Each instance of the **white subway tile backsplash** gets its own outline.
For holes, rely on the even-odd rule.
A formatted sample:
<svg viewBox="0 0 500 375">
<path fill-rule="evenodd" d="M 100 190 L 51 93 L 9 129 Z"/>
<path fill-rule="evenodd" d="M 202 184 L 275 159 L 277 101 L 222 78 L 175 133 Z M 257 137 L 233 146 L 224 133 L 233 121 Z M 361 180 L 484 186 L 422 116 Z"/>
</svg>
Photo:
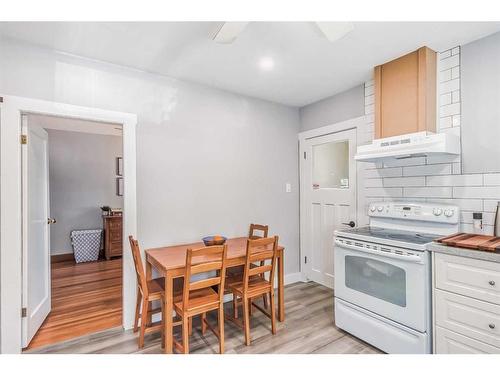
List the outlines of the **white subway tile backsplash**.
<svg viewBox="0 0 500 375">
<path fill-rule="evenodd" d="M 404 187 L 421 186 L 425 185 L 425 177 L 421 176 L 423 177 L 404 177 L 384 178 L 383 181 L 383 186 L 386 187 Z"/>
<path fill-rule="evenodd" d="M 403 189 L 401 188 L 366 188 L 365 191 L 367 197 L 385 197 L 398 198 L 403 196 Z"/>
<path fill-rule="evenodd" d="M 500 198 L 493 200 L 485 200 L 483 201 L 484 203 L 483 211 L 488 212 L 496 212 L 499 201 L 500 203 Z"/>
<path fill-rule="evenodd" d="M 370 80 L 366 82 L 365 83 L 365 88 L 368 87 L 373 86 L 374 84 L 374 80 L 372 80 L 374 79 Z"/>
<path fill-rule="evenodd" d="M 453 55 L 449 57 L 441 60 L 440 59 L 439 66 L 439 70 L 442 71 L 449 69 L 450 69 L 459 65 L 460 61 L 459 55 Z"/>
<path fill-rule="evenodd" d="M 495 215 L 494 213 L 488 212 L 482 212 L 482 217 L 483 225 L 494 225 Z M 473 212 L 481 212 L 479 211 L 470 211 L 462 210 L 461 213 L 461 219 L 460 221 L 464 223 L 473 223 Z"/>
<path fill-rule="evenodd" d="M 404 197 L 428 198 L 452 198 L 452 187 L 405 187 L 404 190 Z"/>
<path fill-rule="evenodd" d="M 413 166 L 403 167 L 403 176 L 427 176 L 434 175 L 451 174 L 451 164 L 435 164 L 431 165 Z"/>
<path fill-rule="evenodd" d="M 460 89 L 460 80 L 458 79 L 454 79 L 447 81 L 440 84 L 439 86 L 439 90 L 440 94 L 443 94 L 449 92 L 455 91 Z"/>
<path fill-rule="evenodd" d="M 485 186 L 475 187 L 472 186 L 468 187 L 453 187 L 453 198 L 474 198 L 495 199 L 500 199 L 500 187 L 494 186 Z"/>
<path fill-rule="evenodd" d="M 453 103 L 457 103 L 460 102 L 460 90 L 455 90 L 457 91 L 453 91 L 451 96 L 451 100 Z"/>
<path fill-rule="evenodd" d="M 382 178 L 368 178 L 363 181 L 365 187 L 382 187 L 384 186 Z"/>
<path fill-rule="evenodd" d="M 410 166 L 423 165 L 427 162 L 425 157 L 413 157 L 415 158 L 397 159 L 387 160 L 383 162 L 384 167 Z"/>
<path fill-rule="evenodd" d="M 369 114 L 374 113 L 374 105 L 372 104 L 368 104 L 370 105 L 365 105 L 365 114 Z"/>
<path fill-rule="evenodd" d="M 453 205 L 459 206 L 462 210 L 466 210 L 479 212 L 483 211 L 483 200 L 479 199 L 440 199 L 433 198 L 426 200 L 430 203 L 437 203 Z"/>
<path fill-rule="evenodd" d="M 458 66 L 451 69 L 451 79 L 456 79 L 460 77 L 460 67 Z"/>
<path fill-rule="evenodd" d="M 370 86 L 365 86 L 365 96 L 367 97 L 374 94 L 374 86 L 372 85 Z"/>
<path fill-rule="evenodd" d="M 460 114 L 460 103 L 451 103 L 453 104 L 442 105 L 440 108 L 440 117 L 450 116 Z M 450 94 L 450 98 L 451 100 L 451 96 Z"/>
<path fill-rule="evenodd" d="M 439 102 L 441 106 L 451 104 L 452 102 L 452 93 L 448 93 L 440 95 L 440 100 Z"/>
<path fill-rule="evenodd" d="M 448 81 L 452 79 L 452 69 L 449 69 L 439 72 L 439 81 L 442 82 Z"/>
<path fill-rule="evenodd" d="M 458 163 L 453 163 L 452 166 L 452 174 L 461 174 L 461 162 L 456 162 Z"/>
<path fill-rule="evenodd" d="M 460 46 L 456 46 L 458 47 L 454 47 L 451 51 L 451 54 L 454 55 L 456 55 L 460 53 Z"/>
<path fill-rule="evenodd" d="M 451 56 L 451 49 L 449 50 L 447 50 L 439 53 L 439 59 L 442 60 Z"/>
<path fill-rule="evenodd" d="M 400 167 L 397 167 L 393 168 L 374 169 L 366 170 L 363 175 L 367 178 L 371 178 L 392 177 L 398 177 L 402 176 L 402 168 Z"/>
<path fill-rule="evenodd" d="M 366 96 L 365 99 L 365 105 L 370 105 L 374 103 L 375 96 L 373 95 L 369 95 L 371 96 Z"/>
<path fill-rule="evenodd" d="M 447 128 L 452 127 L 452 116 L 447 116 L 449 117 L 443 117 L 439 119 L 439 129 L 443 129 Z"/>
<path fill-rule="evenodd" d="M 484 177 L 484 185 L 489 186 L 500 186 L 500 173 L 493 173 L 491 174 L 485 174 Z M 500 189 L 499 187 L 499 191 L 500 193 Z"/>
<path fill-rule="evenodd" d="M 429 186 L 479 186 L 483 185 L 483 179 L 481 174 L 469 174 L 467 175 L 454 175 L 434 176 L 430 176 L 426 177 L 426 185 Z"/>
<path fill-rule="evenodd" d="M 471 233 L 475 233 L 476 231 L 473 226 L 472 224 L 465 223 L 461 223 L 461 231 L 464 232 Z M 484 225 L 481 231 L 480 229 L 478 233 L 479 233 L 487 235 L 492 235 L 494 230 L 494 226 Z"/>
<path fill-rule="evenodd" d="M 452 118 L 452 125 L 453 127 L 457 127 L 460 126 L 461 122 L 461 116 L 459 115 L 453 115 Z"/>
<path fill-rule="evenodd" d="M 448 163 L 459 162 L 461 158 L 457 155 L 453 155 L 443 154 L 441 155 L 429 155 L 427 158 L 427 164 L 437 164 Z"/>
</svg>

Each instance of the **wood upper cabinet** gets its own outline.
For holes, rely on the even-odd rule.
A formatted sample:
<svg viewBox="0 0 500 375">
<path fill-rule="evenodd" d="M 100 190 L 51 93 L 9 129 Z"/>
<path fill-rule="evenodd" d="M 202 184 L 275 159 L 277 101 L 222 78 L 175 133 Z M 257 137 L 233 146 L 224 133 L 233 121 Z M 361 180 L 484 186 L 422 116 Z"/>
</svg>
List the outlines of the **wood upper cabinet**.
<svg viewBox="0 0 500 375">
<path fill-rule="evenodd" d="M 376 67 L 374 73 L 375 97 L 375 138 L 382 138 L 424 131 L 436 132 L 436 53 L 425 46 L 415 51 L 397 59 Z"/>
</svg>

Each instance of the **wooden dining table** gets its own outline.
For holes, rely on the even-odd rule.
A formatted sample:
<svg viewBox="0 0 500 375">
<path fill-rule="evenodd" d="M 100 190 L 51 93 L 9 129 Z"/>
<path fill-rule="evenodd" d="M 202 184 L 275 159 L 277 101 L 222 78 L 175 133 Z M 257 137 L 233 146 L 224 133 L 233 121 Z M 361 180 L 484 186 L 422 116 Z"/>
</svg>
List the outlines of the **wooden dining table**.
<svg viewBox="0 0 500 375">
<path fill-rule="evenodd" d="M 164 308 L 165 314 L 164 331 L 165 345 L 164 349 L 165 353 L 173 353 L 173 301 L 174 303 L 173 289 L 174 279 L 179 278 L 184 276 L 186 264 L 186 253 L 189 248 L 195 249 L 205 246 L 203 242 L 194 243 L 154 248 L 146 250 L 146 276 L 149 281 L 152 277 L 152 273 L 153 267 L 165 280 L 165 289 Z M 226 240 L 227 248 L 227 268 L 244 265 L 246 257 L 246 246 L 248 237 L 239 237 Z M 282 322 L 285 318 L 284 303 L 284 246 L 278 246 L 277 272 L 278 276 L 278 320 Z"/>
</svg>

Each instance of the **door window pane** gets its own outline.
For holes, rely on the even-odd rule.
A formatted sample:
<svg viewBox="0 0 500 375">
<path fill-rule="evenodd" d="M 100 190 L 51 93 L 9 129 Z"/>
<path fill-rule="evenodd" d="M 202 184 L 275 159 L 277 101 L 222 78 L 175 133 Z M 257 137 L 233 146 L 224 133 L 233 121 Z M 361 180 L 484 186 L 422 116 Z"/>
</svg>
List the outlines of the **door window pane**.
<svg viewBox="0 0 500 375">
<path fill-rule="evenodd" d="M 312 146 L 313 180 L 313 189 L 328 188 L 349 188 L 349 141 L 341 141 L 339 142 L 331 142 Z"/>
<path fill-rule="evenodd" d="M 345 283 L 347 287 L 357 291 L 402 307 L 406 307 L 406 274 L 405 270 L 388 263 L 364 257 L 354 256 L 345 256 Z"/>
</svg>

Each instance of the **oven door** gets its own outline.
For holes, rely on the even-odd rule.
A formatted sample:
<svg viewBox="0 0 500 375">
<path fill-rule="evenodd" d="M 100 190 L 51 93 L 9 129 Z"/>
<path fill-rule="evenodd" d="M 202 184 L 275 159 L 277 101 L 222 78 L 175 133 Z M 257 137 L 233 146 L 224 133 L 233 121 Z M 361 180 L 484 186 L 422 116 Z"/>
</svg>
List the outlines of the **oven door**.
<svg viewBox="0 0 500 375">
<path fill-rule="evenodd" d="M 336 238 L 335 243 L 334 263 L 335 267 L 335 297 L 339 298 L 421 332 L 426 332 L 430 313 L 430 272 L 428 252 L 414 252 L 410 254 L 406 250 L 368 243 L 361 241 Z"/>
</svg>

